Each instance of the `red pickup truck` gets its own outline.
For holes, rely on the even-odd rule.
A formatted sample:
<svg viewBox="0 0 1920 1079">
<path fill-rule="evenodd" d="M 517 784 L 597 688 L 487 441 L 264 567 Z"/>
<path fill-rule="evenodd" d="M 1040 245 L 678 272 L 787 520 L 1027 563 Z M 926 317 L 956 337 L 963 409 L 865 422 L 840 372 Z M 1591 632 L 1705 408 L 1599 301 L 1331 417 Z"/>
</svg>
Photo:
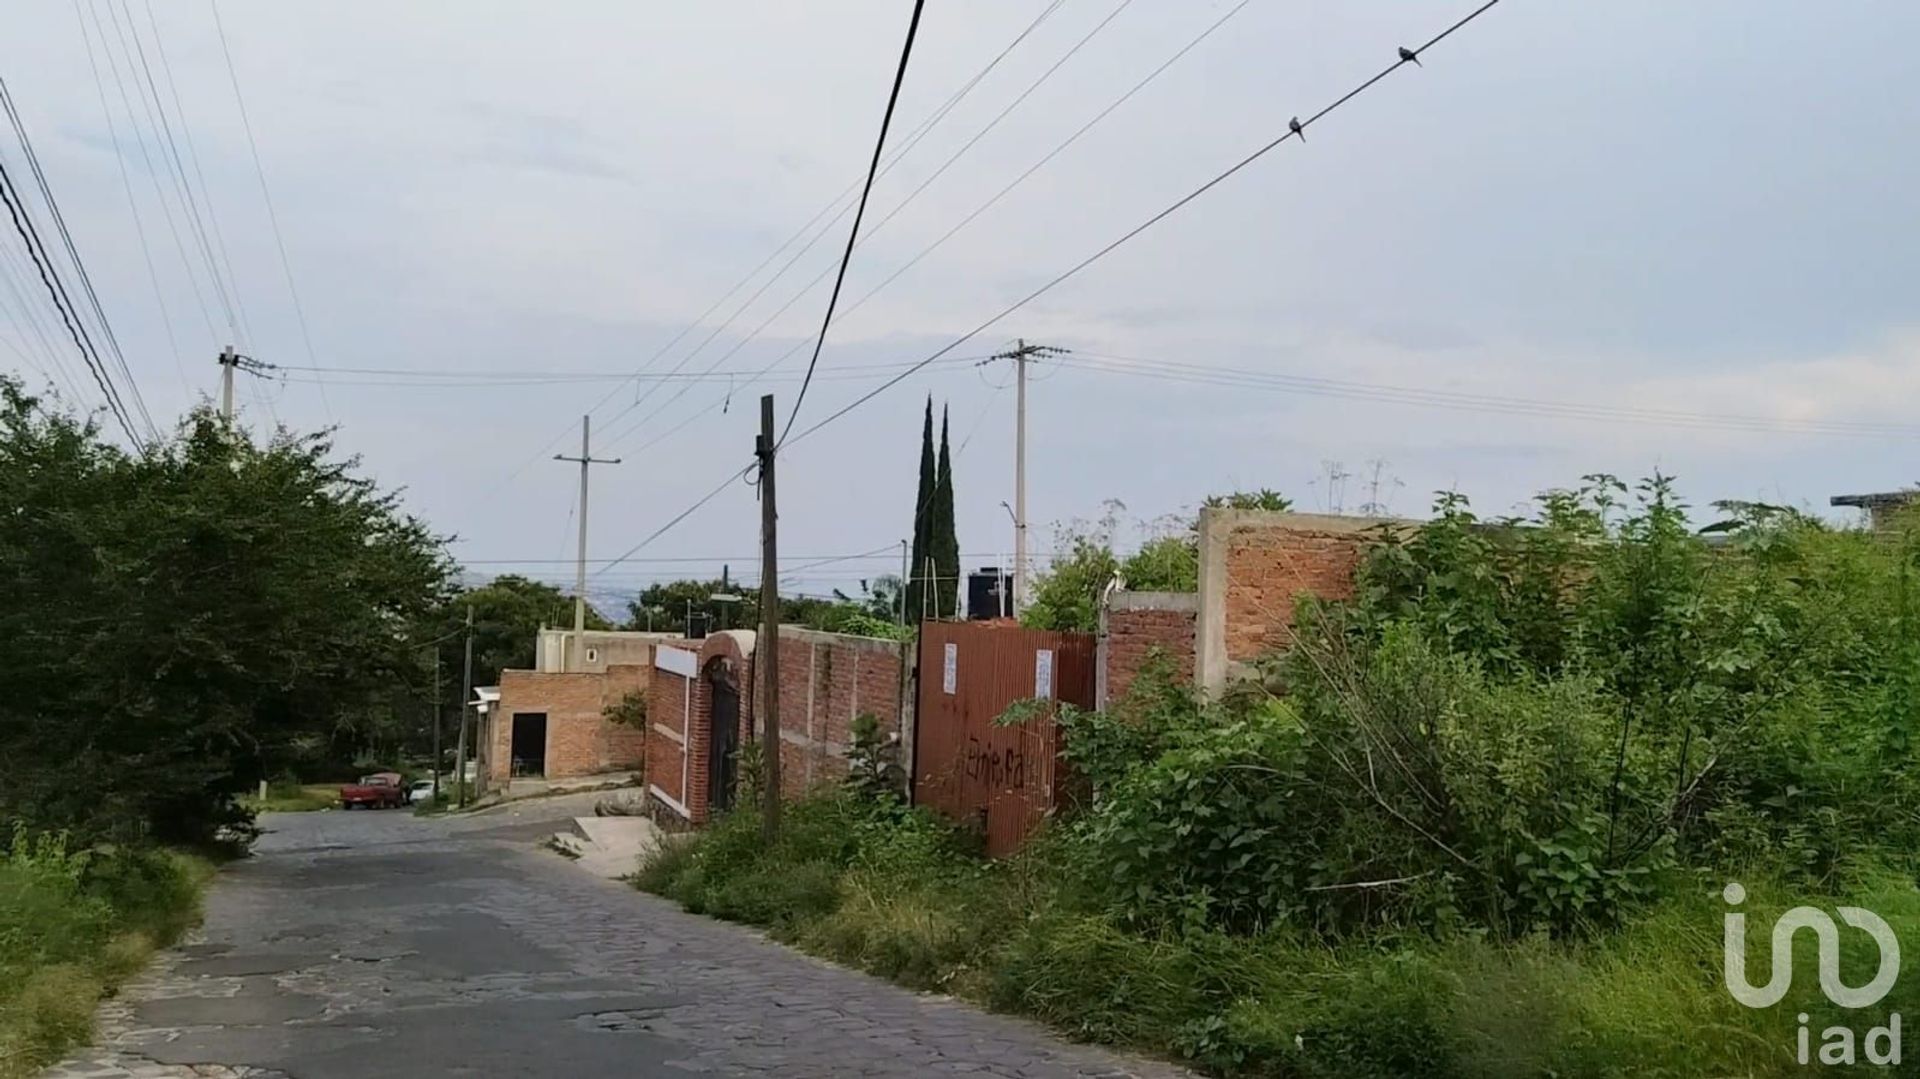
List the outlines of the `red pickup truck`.
<svg viewBox="0 0 1920 1079">
<path fill-rule="evenodd" d="M 343 809 L 352 809 L 358 806 L 373 809 L 402 807 L 406 801 L 406 792 L 403 784 L 403 777 L 396 773 L 384 772 L 362 777 L 358 784 L 343 785 L 338 792 Z"/>
</svg>

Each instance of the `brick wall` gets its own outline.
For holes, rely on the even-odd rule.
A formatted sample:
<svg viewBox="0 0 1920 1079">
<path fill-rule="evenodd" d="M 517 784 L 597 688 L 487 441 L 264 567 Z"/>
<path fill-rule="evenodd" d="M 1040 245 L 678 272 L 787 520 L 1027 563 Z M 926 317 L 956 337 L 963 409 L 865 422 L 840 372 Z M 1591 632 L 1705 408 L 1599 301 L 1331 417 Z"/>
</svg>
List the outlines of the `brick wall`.
<svg viewBox="0 0 1920 1079">
<path fill-rule="evenodd" d="M 1216 691 L 1259 656 L 1291 647 L 1294 605 L 1302 594 L 1338 600 L 1352 596 L 1356 571 L 1381 527 L 1409 527 L 1411 522 L 1372 518 L 1229 510 L 1206 508 L 1201 513 L 1200 596 L 1196 640 L 1196 668 L 1201 686 Z"/>
<path fill-rule="evenodd" d="M 782 724 L 781 753 L 783 794 L 795 798 L 817 784 L 837 782 L 845 776 L 853 717 L 872 712 L 886 734 L 900 734 L 899 682 L 901 648 L 894 642 L 782 626 L 778 661 Z M 762 736 L 758 718 L 764 668 L 751 631 L 732 631 L 676 646 L 692 655 L 697 674 L 692 678 L 656 668 L 650 692 L 647 758 L 651 765 L 648 782 L 669 808 L 698 824 L 710 816 L 712 678 L 728 677 L 742 688 L 740 745 Z"/>
<path fill-rule="evenodd" d="M 839 782 L 847 773 L 846 753 L 852 741 L 851 723 L 859 713 L 874 714 L 883 733 L 898 737 L 901 732 L 899 707 L 901 646 L 898 642 L 783 626 L 780 630 L 779 662 L 782 739 L 782 788 L 792 798 L 821 783 Z"/>
<path fill-rule="evenodd" d="M 688 764 L 685 747 L 693 679 L 656 667 L 649 687 L 646 761 L 649 765 L 646 780 L 650 786 L 680 806 L 685 806 Z M 682 649 L 692 653 L 692 647 Z"/>
<path fill-rule="evenodd" d="M 740 695 L 739 744 L 744 745 L 753 723 L 752 660 L 754 634 L 749 631 L 726 631 L 695 641 L 683 641 L 661 646 L 649 689 L 647 742 L 648 784 L 651 792 L 673 812 L 698 825 L 710 816 L 710 754 L 714 679 L 724 679 L 737 687 Z M 688 658 L 679 662 L 695 671 L 690 677 L 658 666 L 674 658 L 661 655 L 669 648 Z"/>
<path fill-rule="evenodd" d="M 1100 705 L 1124 698 L 1142 668 L 1157 654 L 1164 655 L 1180 681 L 1191 681 L 1195 668 L 1196 627 L 1199 605 L 1198 593 L 1146 592 L 1119 591 L 1111 595 L 1106 609 L 1100 659 L 1102 678 Z"/>
<path fill-rule="evenodd" d="M 501 671 L 500 698 L 493 721 L 488 724 L 487 767 L 490 787 L 510 780 L 512 736 L 515 714 L 546 714 L 544 777 L 552 779 L 643 768 L 646 754 L 646 737 L 642 731 L 608 721 L 603 712 L 630 692 L 646 693 L 653 673 L 650 665 L 615 665 L 600 673 L 549 673 L 519 670 Z"/>
</svg>

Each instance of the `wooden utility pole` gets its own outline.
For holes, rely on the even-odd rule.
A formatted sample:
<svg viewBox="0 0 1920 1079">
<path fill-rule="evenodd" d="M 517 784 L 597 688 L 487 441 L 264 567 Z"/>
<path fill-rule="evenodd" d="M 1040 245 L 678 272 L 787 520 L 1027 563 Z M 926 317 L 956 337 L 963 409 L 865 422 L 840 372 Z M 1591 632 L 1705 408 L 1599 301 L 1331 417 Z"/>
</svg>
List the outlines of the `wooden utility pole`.
<svg viewBox="0 0 1920 1079">
<path fill-rule="evenodd" d="M 579 458 L 556 453 L 555 460 L 577 462 L 580 466 L 576 586 L 574 600 L 574 627 L 571 642 L 571 657 L 563 660 L 563 669 L 569 671 L 584 670 L 584 651 L 587 530 L 588 520 L 589 470 L 593 464 L 619 464 L 620 458 L 599 459 L 592 456 L 590 450 L 590 416 L 582 416 L 582 448 Z"/>
<path fill-rule="evenodd" d="M 459 731 L 457 741 L 457 750 L 455 786 L 457 804 L 463 807 L 468 803 L 468 787 L 466 777 L 466 757 L 468 742 L 468 720 L 473 689 L 472 681 L 473 629 L 473 608 L 470 603 L 467 607 L 465 629 L 464 668 Z"/>
<path fill-rule="evenodd" d="M 772 394 L 761 397 L 761 430 L 755 445 L 759 466 L 759 495 L 761 502 L 762 538 L 761 625 L 754 664 L 762 673 L 764 809 L 763 814 L 763 836 L 770 843 L 779 833 L 782 800 L 778 638 L 780 619 L 778 584 L 777 521 L 775 478 L 775 410 Z"/>
</svg>

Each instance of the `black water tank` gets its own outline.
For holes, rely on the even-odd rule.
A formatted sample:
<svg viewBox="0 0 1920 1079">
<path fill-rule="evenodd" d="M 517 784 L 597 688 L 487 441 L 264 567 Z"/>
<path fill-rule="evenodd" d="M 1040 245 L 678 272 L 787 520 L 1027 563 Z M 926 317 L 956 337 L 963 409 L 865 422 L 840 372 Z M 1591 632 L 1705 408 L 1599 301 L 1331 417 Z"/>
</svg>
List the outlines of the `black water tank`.
<svg viewBox="0 0 1920 1079">
<path fill-rule="evenodd" d="M 1011 579 L 997 567 L 985 567 L 968 575 L 966 616 L 968 620 L 982 620 L 1011 616 Z"/>
</svg>

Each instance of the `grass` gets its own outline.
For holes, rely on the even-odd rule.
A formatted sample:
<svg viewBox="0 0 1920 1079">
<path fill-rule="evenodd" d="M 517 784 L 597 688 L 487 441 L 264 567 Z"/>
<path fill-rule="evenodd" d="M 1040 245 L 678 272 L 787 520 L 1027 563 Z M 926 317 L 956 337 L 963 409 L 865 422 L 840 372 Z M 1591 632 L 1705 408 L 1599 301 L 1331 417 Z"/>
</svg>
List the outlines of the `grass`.
<svg viewBox="0 0 1920 1079">
<path fill-rule="evenodd" d="M 941 825 L 915 812 L 866 810 L 837 794 L 793 805 L 780 840 L 766 848 L 753 812 L 737 812 L 685 841 L 665 846 L 642 867 L 634 883 L 702 913 L 764 927 L 775 939 L 914 988 L 946 992 L 995 1009 L 1039 1018 L 1070 1036 L 1176 1059 L 1218 1076 L 1612 1078 L 1803 1075 L 1793 1055 L 1797 1011 L 1809 1012 L 1816 1049 L 1823 1029 L 1843 1025 L 1863 1034 L 1893 1012 L 1920 1014 L 1920 957 L 1910 949 L 1894 993 L 1872 1009 L 1843 1013 L 1819 994 L 1813 935 L 1799 934 L 1792 996 L 1772 1009 L 1747 1009 L 1733 1000 L 1723 984 L 1721 883 L 1699 879 L 1609 934 L 1574 942 L 1535 937 L 1506 943 L 1471 934 L 1331 940 L 1304 934 L 1144 933 L 1126 927 L 1089 898 L 1066 840 L 1044 836 L 1024 854 L 995 864 L 981 861 Z M 1906 875 L 1863 875 L 1842 895 L 1809 896 L 1755 878 L 1747 882 L 1753 980 L 1766 979 L 1768 926 L 1787 907 L 1858 905 L 1882 915 L 1902 940 L 1920 939 L 1920 892 Z M 1862 984 L 1877 962 L 1865 934 L 1842 929 L 1844 980 Z"/>
<path fill-rule="evenodd" d="M 269 786 L 266 798 L 247 796 L 241 799 L 242 805 L 256 812 L 305 812 L 339 808 L 338 785 L 277 783 Z"/>
<path fill-rule="evenodd" d="M 168 851 L 109 850 L 70 852 L 56 836 L 30 840 L 18 832 L 10 849 L 0 850 L 0 1079 L 24 1079 L 89 1038 L 96 1004 L 143 967 L 154 950 L 171 943 L 199 920 L 199 898 L 214 869 L 209 859 Z"/>
</svg>

